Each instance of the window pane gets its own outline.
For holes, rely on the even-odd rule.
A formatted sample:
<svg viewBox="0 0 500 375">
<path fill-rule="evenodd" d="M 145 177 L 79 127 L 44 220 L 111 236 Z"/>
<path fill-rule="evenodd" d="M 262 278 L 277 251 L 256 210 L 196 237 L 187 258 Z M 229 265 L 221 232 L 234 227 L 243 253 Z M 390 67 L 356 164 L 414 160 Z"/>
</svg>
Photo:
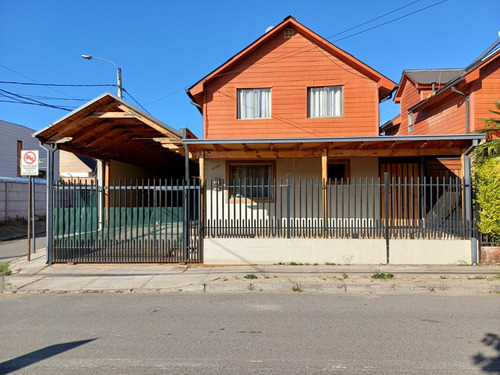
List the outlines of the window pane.
<svg viewBox="0 0 500 375">
<path fill-rule="evenodd" d="M 268 198 L 271 196 L 269 184 L 272 172 L 272 168 L 271 165 L 258 164 L 254 165 L 229 165 L 229 194 L 230 198 L 253 198 L 251 199 Z"/>
<path fill-rule="evenodd" d="M 342 116 L 342 103 L 343 99 L 342 90 L 342 86 L 328 86 L 324 87 L 313 87 L 308 89 L 308 111 L 309 109 L 308 117 L 312 118 L 319 117 L 338 117 Z"/>
<path fill-rule="evenodd" d="M 271 118 L 271 89 L 267 88 L 268 89 L 238 89 L 238 119 L 246 119 L 267 118 Z"/>
</svg>

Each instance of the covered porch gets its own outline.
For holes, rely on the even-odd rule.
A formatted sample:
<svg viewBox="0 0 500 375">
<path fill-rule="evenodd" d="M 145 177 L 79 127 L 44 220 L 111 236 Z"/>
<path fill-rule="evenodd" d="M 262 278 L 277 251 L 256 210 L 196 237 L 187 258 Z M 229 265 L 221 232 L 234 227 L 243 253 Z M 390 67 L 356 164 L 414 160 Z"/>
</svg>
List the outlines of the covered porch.
<svg viewBox="0 0 500 375">
<path fill-rule="evenodd" d="M 324 263 L 438 263 L 477 262 L 472 243 L 474 228 L 472 217 L 470 174 L 468 152 L 482 137 L 481 135 L 453 136 L 403 137 L 323 138 L 294 140 L 288 139 L 232 140 L 188 140 L 184 142 L 192 154 L 199 159 L 204 202 L 203 216 L 204 258 L 206 263 L 277 263 L 281 262 Z"/>
</svg>

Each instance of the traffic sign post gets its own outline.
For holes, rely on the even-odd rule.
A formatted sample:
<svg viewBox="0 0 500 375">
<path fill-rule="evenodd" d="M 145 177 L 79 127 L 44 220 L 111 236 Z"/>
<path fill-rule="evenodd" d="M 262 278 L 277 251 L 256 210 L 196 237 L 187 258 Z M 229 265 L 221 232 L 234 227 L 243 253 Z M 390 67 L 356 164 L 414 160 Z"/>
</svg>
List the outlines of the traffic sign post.
<svg viewBox="0 0 500 375">
<path fill-rule="evenodd" d="M 34 253 L 36 248 L 34 218 L 35 216 L 35 192 L 33 178 L 39 175 L 39 150 L 22 150 L 20 163 L 21 167 L 21 176 L 29 176 L 28 193 L 28 229 L 27 233 L 28 241 L 28 251 L 27 258 L 30 262 L 32 249 Z M 33 236 L 33 250 L 31 247 L 31 236 Z"/>
</svg>

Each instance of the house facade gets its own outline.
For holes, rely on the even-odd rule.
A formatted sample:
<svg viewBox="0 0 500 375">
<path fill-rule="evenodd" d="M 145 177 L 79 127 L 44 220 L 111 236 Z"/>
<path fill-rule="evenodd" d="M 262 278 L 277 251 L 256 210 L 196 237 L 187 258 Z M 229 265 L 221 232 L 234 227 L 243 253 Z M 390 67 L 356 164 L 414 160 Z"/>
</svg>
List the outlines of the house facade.
<svg viewBox="0 0 500 375">
<path fill-rule="evenodd" d="M 495 109 L 495 102 L 500 98 L 500 39 L 498 39 L 466 68 L 462 69 L 446 69 L 404 70 L 394 98 L 395 103 L 400 103 L 400 115 L 382 126 L 381 130 L 387 135 L 419 135 L 442 134 L 469 134 L 483 129 L 485 124 L 484 118 L 492 117 L 488 110 Z"/>
<path fill-rule="evenodd" d="M 448 182 L 465 174 L 467 149 L 482 137 L 469 136 L 379 137 L 379 103 L 390 96 L 397 84 L 375 70 L 316 34 L 290 16 L 186 91 L 203 116 L 204 139 L 182 141 L 200 164 L 200 176 L 204 184 L 204 259 L 206 263 L 271 263 L 296 261 L 314 263 L 328 262 L 335 263 L 451 263 L 463 260 L 472 262 L 470 237 L 457 229 L 468 227 L 462 196 L 465 187 L 439 187 L 439 170 L 444 170 Z M 455 175 L 447 167 L 435 162 L 437 157 L 458 159 Z M 442 241 L 429 241 L 429 236 L 458 241 L 444 251 Z M 424 234 L 427 223 L 434 229 Z M 448 226 L 452 231 L 441 231 L 441 226 Z M 442 205 L 440 214 L 432 211 Z M 418 250 L 408 252 L 410 246 Z M 432 217 L 439 219 L 432 224 Z"/>
</svg>

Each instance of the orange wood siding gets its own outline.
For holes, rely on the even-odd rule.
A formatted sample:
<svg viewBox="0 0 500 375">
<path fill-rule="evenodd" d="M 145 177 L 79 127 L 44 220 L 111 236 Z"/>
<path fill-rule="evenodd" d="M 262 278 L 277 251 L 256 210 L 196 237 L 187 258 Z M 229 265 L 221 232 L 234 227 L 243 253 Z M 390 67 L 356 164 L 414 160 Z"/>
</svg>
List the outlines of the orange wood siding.
<svg viewBox="0 0 500 375">
<path fill-rule="evenodd" d="M 495 115 L 489 112 L 489 110 L 497 110 L 495 103 L 500 99 L 500 56 L 496 60 L 485 66 L 480 72 L 480 82 L 474 87 L 476 90 L 474 94 L 473 103 L 471 102 L 472 109 L 471 112 L 471 131 L 475 131 L 484 128 L 485 122 L 484 120 L 479 120 L 479 118 L 489 118 L 496 117 Z"/>
<path fill-rule="evenodd" d="M 465 134 L 466 114 L 466 108 L 465 99 L 462 95 L 454 94 L 449 96 L 438 105 L 426 109 L 420 112 L 415 112 L 414 117 L 415 121 L 413 135 L 442 134 Z"/>
<path fill-rule="evenodd" d="M 401 95 L 400 103 L 401 119 L 401 123 L 397 135 L 408 135 L 408 109 L 417 103 L 421 100 L 419 91 L 415 85 L 412 81 L 408 80 L 405 85 L 403 92 Z"/>
<path fill-rule="evenodd" d="M 254 52 L 250 57 L 231 67 L 222 75 L 213 79 L 207 84 L 204 117 L 204 137 L 213 139 L 222 138 L 259 138 L 343 136 L 378 136 L 378 94 L 377 83 L 312 43 L 306 38 L 299 34 L 290 39 L 285 39 L 282 33 L 278 33 Z M 343 117 L 333 118 L 311 119 L 307 118 L 307 88 L 313 86 L 330 86 L 343 85 Z M 237 92 L 238 88 L 272 88 L 272 119 L 237 120 Z"/>
</svg>

